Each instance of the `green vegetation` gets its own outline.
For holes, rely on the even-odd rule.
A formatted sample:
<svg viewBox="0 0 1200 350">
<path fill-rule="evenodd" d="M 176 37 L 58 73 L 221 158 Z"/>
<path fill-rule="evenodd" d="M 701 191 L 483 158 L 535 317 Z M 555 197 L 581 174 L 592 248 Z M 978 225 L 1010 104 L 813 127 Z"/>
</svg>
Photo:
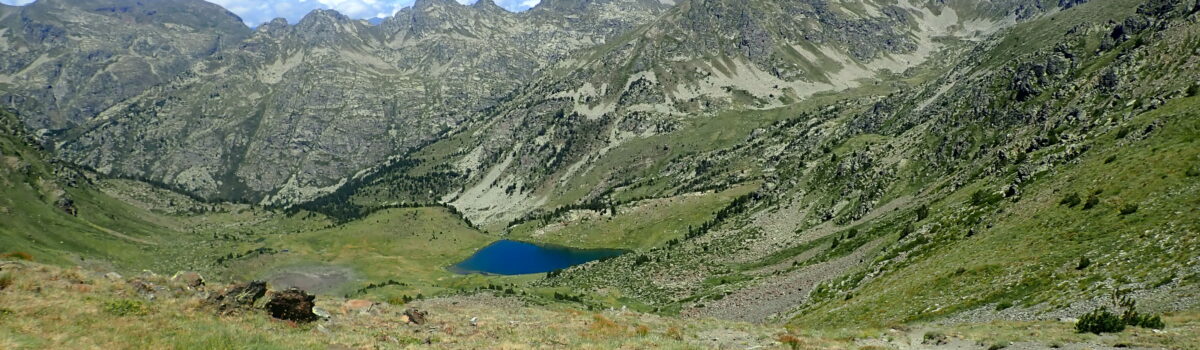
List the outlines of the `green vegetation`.
<svg viewBox="0 0 1200 350">
<path fill-rule="evenodd" d="M 147 314 L 148 312 L 144 303 L 140 300 L 124 299 L 118 299 L 105 302 L 103 306 L 104 311 L 115 316 L 121 317 L 124 316 L 138 316 Z"/>
<path fill-rule="evenodd" d="M 1076 328 L 1077 332 L 1084 333 L 1088 332 L 1097 334 L 1106 333 L 1117 333 L 1125 330 L 1126 324 L 1121 317 L 1111 312 L 1106 308 L 1100 308 L 1082 316 L 1076 324 Z"/>
</svg>

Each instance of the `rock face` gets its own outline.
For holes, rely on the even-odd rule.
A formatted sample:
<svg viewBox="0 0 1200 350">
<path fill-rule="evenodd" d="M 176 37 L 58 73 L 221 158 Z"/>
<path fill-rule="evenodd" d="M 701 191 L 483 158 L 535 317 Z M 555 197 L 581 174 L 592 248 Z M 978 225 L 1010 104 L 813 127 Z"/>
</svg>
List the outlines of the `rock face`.
<svg viewBox="0 0 1200 350">
<path fill-rule="evenodd" d="M 601 169 L 597 162 L 622 145 L 680 130 L 699 120 L 730 110 L 764 110 L 782 107 L 817 95 L 879 82 L 881 76 L 896 74 L 927 60 L 942 46 L 934 38 L 951 38 L 975 40 L 1011 23 L 1014 12 L 1040 2 L 1022 0 L 944 4 L 902 2 L 894 5 L 852 1 L 855 11 L 823 1 L 683 0 L 660 17 L 604 45 L 587 49 L 557 64 L 491 109 L 477 131 L 461 137 L 469 144 L 459 147 L 454 159 L 436 159 L 466 178 L 440 189 L 447 201 L 476 223 L 507 223 L 550 202 L 585 203 L 596 201 L 613 185 L 633 180 L 623 177 L 655 163 L 648 160 L 619 165 L 617 169 Z M 381 193 L 396 184 L 379 181 L 377 188 L 368 183 L 362 193 Z M 576 184 L 591 191 L 565 190 L 563 185 L 587 176 L 590 183 Z M 546 9 L 568 7 L 565 2 L 546 4 Z"/>
<path fill-rule="evenodd" d="M 188 70 L 194 61 L 207 57 L 245 38 L 250 32 L 237 16 L 213 4 L 200 0 L 149 1 L 120 0 L 40 0 L 23 7 L 0 6 L 0 104 L 19 110 L 29 128 L 57 130 L 68 129 L 87 122 L 118 102 L 135 96 Z"/>
<path fill-rule="evenodd" d="M 669 6 L 655 1 L 590 1 L 571 6 L 546 6 L 518 14 L 508 12 L 485 0 L 468 7 L 454 1 L 423 0 L 374 26 L 327 10 L 314 11 L 293 26 L 280 19 L 251 31 L 221 9 L 198 0 L 77 2 L 51 0 L 24 7 L 4 7 L 0 32 L 5 50 L 0 59 L 0 102 L 19 110 L 31 129 L 52 129 L 63 158 L 106 174 L 156 181 L 210 199 L 288 202 L 326 192 L 345 177 L 438 136 L 501 101 L 516 87 L 534 77 L 537 71 L 580 49 L 597 45 L 659 15 Z"/>
</svg>

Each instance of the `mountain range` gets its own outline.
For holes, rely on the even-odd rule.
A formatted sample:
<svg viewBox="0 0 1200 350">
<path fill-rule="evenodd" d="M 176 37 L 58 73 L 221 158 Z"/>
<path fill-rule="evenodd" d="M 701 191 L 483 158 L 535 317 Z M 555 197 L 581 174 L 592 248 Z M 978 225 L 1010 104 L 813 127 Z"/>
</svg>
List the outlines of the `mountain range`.
<svg viewBox="0 0 1200 350">
<path fill-rule="evenodd" d="M 474 347 L 510 342 L 536 347 L 793 348 L 1195 348 L 1200 300 L 1200 146 L 1200 2 L 1193 0 L 675 0 L 545 0 L 526 12 L 509 12 L 489 1 L 422 0 L 380 21 L 355 20 L 331 10 L 316 10 L 294 24 L 280 18 L 252 29 L 221 7 L 199 0 L 40 0 L 22 7 L 0 6 L 0 250 L 0 255 L 95 271 L 96 289 L 61 291 L 89 295 L 79 303 L 121 295 L 127 278 L 109 278 L 99 271 L 199 272 L 219 284 L 262 279 L 278 291 L 295 286 L 315 294 L 320 308 L 347 308 L 358 300 L 432 310 L 439 329 L 390 325 L 401 311 L 332 312 L 309 327 L 263 335 L 271 344 Z M 546 273 L 515 276 L 462 275 L 450 267 L 498 239 L 567 247 L 616 249 L 624 254 Z M 209 313 L 180 320 L 175 307 L 213 295 L 155 274 L 139 277 L 177 292 L 142 316 L 209 328 Z M 1126 332 L 1093 331 L 1089 322 L 1111 309 Z M 0 308 L 42 322 L 50 307 L 0 303 Z M 266 322 L 253 313 L 230 318 L 236 326 Z M 29 277 L 19 295 L 34 298 L 41 282 Z M 36 344 L 2 331 L 0 344 Z M 47 334 L 39 345 L 64 345 Z M 105 334 L 137 333 L 124 327 Z"/>
</svg>

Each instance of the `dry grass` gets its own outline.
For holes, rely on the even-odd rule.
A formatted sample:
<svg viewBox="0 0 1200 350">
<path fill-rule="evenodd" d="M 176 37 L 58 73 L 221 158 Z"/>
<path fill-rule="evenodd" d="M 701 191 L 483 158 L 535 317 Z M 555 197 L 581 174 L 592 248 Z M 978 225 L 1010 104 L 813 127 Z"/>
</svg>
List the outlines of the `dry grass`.
<svg viewBox="0 0 1200 350">
<path fill-rule="evenodd" d="M 686 349 L 710 346 L 700 344 L 699 333 L 733 330 L 751 335 L 750 346 L 779 347 L 772 335 L 780 329 L 712 320 L 687 320 L 623 311 L 584 312 L 559 306 L 527 306 L 523 301 L 486 294 L 414 301 L 404 306 L 381 305 L 364 312 L 343 310 L 346 299 L 320 298 L 317 306 L 332 313 L 331 319 L 306 325 L 273 320 L 263 312 L 249 311 L 222 317 L 202 305 L 203 293 L 185 288 L 163 276 L 138 276 L 116 281 L 102 278 L 101 274 L 73 269 L 63 269 L 25 262 L 5 262 L 0 268 L 11 275 L 11 285 L 0 299 L 0 349 L 72 348 L 77 349 L 272 349 L 323 348 L 334 345 L 358 348 L 526 349 L 531 348 L 582 349 Z M 429 322 L 420 326 L 399 322 L 406 307 L 414 307 L 429 312 Z M 136 279 L 153 285 L 154 299 L 149 299 L 129 283 Z M 741 343 L 728 343 L 725 347 L 747 347 Z M 221 286 L 208 286 L 210 292 Z"/>
</svg>

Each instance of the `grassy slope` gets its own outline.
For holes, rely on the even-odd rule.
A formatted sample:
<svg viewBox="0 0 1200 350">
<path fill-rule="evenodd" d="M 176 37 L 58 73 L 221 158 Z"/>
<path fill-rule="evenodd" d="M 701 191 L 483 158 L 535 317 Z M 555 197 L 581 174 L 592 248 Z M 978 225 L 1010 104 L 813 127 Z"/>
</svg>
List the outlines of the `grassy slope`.
<svg viewBox="0 0 1200 350">
<path fill-rule="evenodd" d="M 1005 302 L 1027 307 L 1042 303 L 1064 306 L 1085 292 L 1095 293 L 1116 286 L 1184 283 L 1186 278 L 1199 279 L 1193 259 L 1200 254 L 1200 227 L 1194 219 L 1200 206 L 1200 178 L 1186 174 L 1187 170 L 1200 166 L 1200 114 L 1193 108 L 1200 103 L 1200 97 L 1174 101 L 1133 121 L 1138 125 L 1162 118 L 1168 122 L 1160 135 L 1130 144 L 1118 144 L 1114 133 L 1105 135 L 1079 163 L 1070 165 L 1054 176 L 1029 188 L 1019 203 L 1009 203 L 985 209 L 993 227 L 970 237 L 963 237 L 968 228 L 955 223 L 976 187 L 968 187 L 932 206 L 933 221 L 945 227 L 930 237 L 935 243 L 912 264 L 856 290 L 851 301 L 825 303 L 797 318 L 796 323 L 841 326 L 915 321 Z M 1058 204 L 1068 194 L 1077 193 L 1085 197 L 1099 191 L 1100 204 L 1090 210 Z M 1081 271 L 1075 270 L 1081 257 L 1088 257 L 1095 265 Z M 1119 210 L 1127 205 L 1138 205 L 1138 212 L 1123 216 Z"/>
<path fill-rule="evenodd" d="M 367 284 L 392 280 L 403 281 L 410 286 L 391 287 L 379 292 L 387 292 L 384 296 L 430 294 L 452 286 L 454 280 L 465 278 L 450 272 L 445 268 L 466 258 L 477 249 L 485 246 L 495 239 L 469 227 L 462 220 L 441 208 L 385 209 L 360 220 L 328 228 L 293 234 L 284 233 L 268 235 L 263 242 L 248 242 L 243 246 L 247 250 L 265 246 L 287 252 L 240 260 L 228 266 L 236 279 L 269 278 L 274 270 L 303 270 L 314 267 L 327 266 L 351 268 L 356 276 L 356 280 L 338 291 L 344 293 Z"/>
<path fill-rule="evenodd" d="M 927 334 L 945 335 L 952 344 L 1004 344 L 1017 340 L 1043 346 L 1058 344 L 1074 348 L 1121 344 L 1157 347 L 1186 348 L 1200 341 L 1200 316 L 1193 313 L 1168 316 L 1167 322 L 1173 326 L 1164 332 L 1135 329 L 1116 335 L 1097 336 L 1072 332 L 1070 324 L 1054 322 L 1000 322 L 951 326 L 919 325 L 891 329 L 871 328 L 848 330 L 784 330 L 775 327 L 713 320 L 688 320 L 617 310 L 591 312 L 560 304 L 538 306 L 525 303 L 520 298 L 498 297 L 488 294 L 417 301 L 405 306 L 377 305 L 367 312 L 343 310 L 345 299 L 320 297 L 317 306 L 330 312 L 331 319 L 303 325 L 275 320 L 258 310 L 221 316 L 203 305 L 204 290 L 190 290 L 161 276 L 143 275 L 135 278 L 111 280 L 74 269 L 67 270 L 39 264 L 0 262 L 0 277 L 11 276 L 10 283 L 0 290 L 0 349 L 86 348 L 223 349 L 320 349 L 336 347 L 364 348 L 511 349 L 546 348 L 595 349 L 803 348 L 807 349 L 888 348 L 920 346 Z M 402 323 L 401 312 L 409 306 L 429 312 L 429 323 L 419 326 Z M 128 282 L 133 279 L 165 288 L 153 300 L 143 299 Z M 121 301 L 133 305 L 120 310 L 108 306 Z M 220 291 L 222 286 L 209 284 L 206 291 Z M 476 317 L 477 327 L 467 323 Z"/>
<path fill-rule="evenodd" d="M 995 183 L 1006 179 L 983 179 L 932 203 L 933 220 L 921 223 L 927 243 L 912 251 L 911 239 L 889 248 L 874 263 L 881 264 L 900 255 L 909 256 L 909 262 L 874 279 L 859 283 L 869 271 L 866 267 L 828 285 L 830 291 L 794 320 L 795 325 L 833 327 L 868 324 L 877 325 L 932 319 L 964 311 L 1038 307 L 1063 308 L 1116 288 L 1151 289 L 1165 286 L 1175 290 L 1155 303 L 1160 305 L 1197 294 L 1200 271 L 1194 259 L 1200 255 L 1200 229 L 1195 221 L 1200 195 L 1200 117 L 1198 96 L 1169 99 L 1162 107 L 1124 120 L 1112 119 L 1112 124 L 1124 126 L 1085 137 L 1090 148 L 1081 158 L 1036 177 L 1031 184 L 1023 187 L 1019 202 L 1002 201 L 996 205 L 972 206 L 969 199 L 976 190 L 994 191 Z M 1139 73 L 1138 89 L 1156 93 L 1178 83 L 1170 78 L 1192 76 L 1190 48 L 1172 43 L 1193 41 L 1197 33 L 1195 26 L 1177 28 L 1153 43 L 1160 70 Z M 995 51 L 1006 57 L 1028 51 L 1014 49 L 1013 38 L 1037 37 L 1065 31 L 1077 22 L 1103 18 L 1121 18 L 1131 13 L 1135 2 L 1107 2 L 1089 5 L 1089 11 L 1064 13 L 1075 16 L 1033 22 L 1015 30 Z M 1115 50 L 1084 62 L 1083 74 L 1093 74 L 1107 66 L 1122 50 Z M 1085 202 L 1093 193 L 1100 202 L 1093 209 L 1059 205 L 1070 194 L 1078 194 Z M 1136 93 L 1132 99 L 1108 115 L 1119 115 L 1136 104 Z M 1032 157 L 1050 156 L 1062 149 L 1054 146 Z M 1076 269 L 1084 256 L 1093 262 L 1089 268 Z M 1161 122 L 1152 133 L 1142 135 L 1149 125 Z M 1121 214 L 1121 209 L 1137 207 L 1135 214 Z M 894 243 L 898 234 L 886 237 Z M 1136 45 L 1133 39 L 1122 46 Z M 968 238 L 967 231 L 979 231 Z"/>
<path fill-rule="evenodd" d="M 103 259 L 127 267 L 131 264 L 148 258 L 148 249 L 172 237 L 164 237 L 162 233 L 174 233 L 154 223 L 157 218 L 152 214 L 117 201 L 87 187 L 71 188 L 58 184 L 53 167 L 43 160 L 43 153 L 26 145 L 19 136 L 4 132 L 0 137 L 0 154 L 4 158 L 0 165 L 0 216 L 0 252 L 26 252 L 37 260 L 59 264 L 87 263 L 79 258 Z M 72 216 L 52 204 L 63 195 L 74 200 L 80 216 Z M 10 118 L 6 113 L 2 118 Z"/>
<path fill-rule="evenodd" d="M 515 239 L 554 243 L 567 246 L 593 248 L 642 249 L 660 246 L 670 240 L 682 238 L 688 231 L 689 227 L 699 227 L 736 198 L 751 192 L 755 189 L 755 185 L 743 185 L 719 192 L 709 192 L 636 202 L 631 205 L 620 208 L 617 215 L 596 215 L 590 211 L 583 211 L 575 220 L 561 220 L 552 225 L 544 226 L 538 221 L 527 222 L 511 229 L 509 235 Z"/>
</svg>

